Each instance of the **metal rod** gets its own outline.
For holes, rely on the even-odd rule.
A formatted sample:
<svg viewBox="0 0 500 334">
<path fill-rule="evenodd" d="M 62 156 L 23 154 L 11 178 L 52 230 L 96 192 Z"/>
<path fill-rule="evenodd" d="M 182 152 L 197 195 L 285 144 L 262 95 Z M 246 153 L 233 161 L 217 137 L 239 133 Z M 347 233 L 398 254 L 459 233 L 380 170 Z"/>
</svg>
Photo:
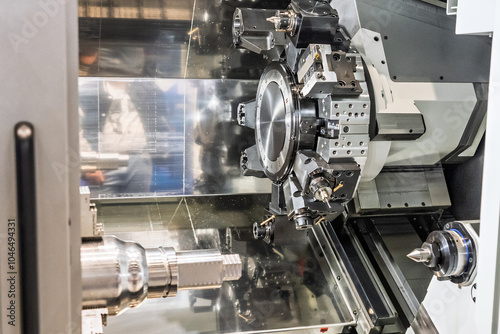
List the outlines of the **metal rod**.
<svg viewBox="0 0 500 334">
<path fill-rule="evenodd" d="M 21 326 L 23 334 L 40 334 L 39 311 L 38 276 L 37 241 L 37 226 L 36 203 L 34 137 L 34 129 L 32 124 L 27 122 L 20 122 L 16 124 L 14 133 L 15 137 L 16 164 L 17 182 L 17 198 L 20 256 L 20 286 L 22 322 Z"/>
</svg>

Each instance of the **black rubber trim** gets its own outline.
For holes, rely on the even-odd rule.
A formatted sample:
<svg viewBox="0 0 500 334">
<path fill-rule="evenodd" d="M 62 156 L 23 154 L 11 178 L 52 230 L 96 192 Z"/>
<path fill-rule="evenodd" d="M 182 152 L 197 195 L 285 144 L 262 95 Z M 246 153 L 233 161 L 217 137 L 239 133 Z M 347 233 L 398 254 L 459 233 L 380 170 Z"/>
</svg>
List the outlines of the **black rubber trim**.
<svg viewBox="0 0 500 334">
<path fill-rule="evenodd" d="M 365 81 L 367 85 L 370 102 L 370 112 L 369 135 L 371 141 L 377 134 L 378 130 L 376 118 L 376 103 L 375 94 L 371 77 L 365 61 L 362 56 L 362 61 L 365 77 Z"/>
<path fill-rule="evenodd" d="M 27 122 L 21 122 L 16 124 L 14 131 L 15 141 L 17 188 L 18 229 L 19 248 L 21 311 L 21 326 L 23 334 L 40 334 L 39 311 L 38 272 L 37 241 L 37 230 L 36 197 L 34 139 L 34 128 L 32 124 Z"/>
</svg>

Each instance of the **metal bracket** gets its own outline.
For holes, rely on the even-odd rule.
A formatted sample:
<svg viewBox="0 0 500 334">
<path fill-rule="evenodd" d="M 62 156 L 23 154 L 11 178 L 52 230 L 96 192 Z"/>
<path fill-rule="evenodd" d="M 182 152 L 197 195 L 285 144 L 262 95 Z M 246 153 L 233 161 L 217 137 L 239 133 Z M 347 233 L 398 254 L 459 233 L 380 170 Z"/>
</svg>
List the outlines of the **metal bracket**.
<svg viewBox="0 0 500 334">
<path fill-rule="evenodd" d="M 102 223 L 97 223 L 97 209 L 95 203 L 91 203 L 90 198 L 90 189 L 86 186 L 82 186 L 80 189 L 81 225 L 81 237 L 90 237 L 103 236 L 104 232 Z"/>
</svg>

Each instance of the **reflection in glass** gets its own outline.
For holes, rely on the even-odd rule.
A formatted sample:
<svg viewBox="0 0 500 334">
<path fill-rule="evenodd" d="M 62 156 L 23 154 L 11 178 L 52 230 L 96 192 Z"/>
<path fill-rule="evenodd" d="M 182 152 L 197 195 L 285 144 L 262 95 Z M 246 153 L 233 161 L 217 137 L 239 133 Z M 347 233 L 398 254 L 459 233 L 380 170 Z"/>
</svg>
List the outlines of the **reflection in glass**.
<svg viewBox="0 0 500 334">
<path fill-rule="evenodd" d="M 149 79 L 127 78 L 80 78 L 79 85 L 81 125 L 81 152 L 104 154 L 112 153 L 128 157 L 128 164 L 114 169 L 104 168 L 82 174 L 82 184 L 90 186 L 92 197 L 132 197 L 269 192 L 268 180 L 240 176 L 239 159 L 241 151 L 254 144 L 254 132 L 239 126 L 236 121 L 236 108 L 239 102 L 255 91 L 256 82 L 239 80 Z"/>
<path fill-rule="evenodd" d="M 237 281 L 224 283 L 221 289 L 198 291 L 182 291 L 174 298 L 148 300 L 139 307 L 129 310 L 122 315 L 108 318 L 106 333 L 230 333 L 281 330 L 312 326 L 309 331 L 319 332 L 319 328 L 353 322 L 353 316 L 341 286 L 345 279 L 343 272 L 334 272 L 327 263 L 323 247 L 318 243 L 311 232 L 308 238 L 306 233 L 301 234 L 304 238 L 291 243 L 284 242 L 279 246 L 269 245 L 253 239 L 251 227 L 253 222 L 261 219 L 261 208 L 269 202 L 270 195 L 244 195 L 238 196 L 203 196 L 187 198 L 170 198 L 161 203 L 156 202 L 137 204 L 101 204 L 99 218 L 107 234 L 112 234 L 124 239 L 137 241 L 146 247 L 168 246 L 180 250 L 218 248 L 223 253 L 233 252 L 240 254 L 243 264 L 243 276 Z M 292 232 L 299 233 L 291 223 Z M 337 279 L 338 275 L 342 275 L 342 282 Z"/>
</svg>

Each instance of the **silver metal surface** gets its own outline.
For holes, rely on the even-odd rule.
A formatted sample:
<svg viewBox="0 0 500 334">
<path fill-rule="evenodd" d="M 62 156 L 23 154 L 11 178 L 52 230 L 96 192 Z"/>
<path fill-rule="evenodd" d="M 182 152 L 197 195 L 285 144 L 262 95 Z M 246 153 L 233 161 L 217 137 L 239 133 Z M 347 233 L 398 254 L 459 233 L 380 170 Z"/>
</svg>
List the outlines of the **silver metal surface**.
<svg viewBox="0 0 500 334">
<path fill-rule="evenodd" d="M 433 244 L 437 244 L 439 248 L 438 257 L 439 255 L 438 266 L 434 271 L 438 277 L 458 276 L 463 274 L 468 264 L 468 248 L 465 240 L 460 234 L 452 230 L 448 230 L 446 231 L 433 231 L 428 237 L 426 242 Z"/>
<path fill-rule="evenodd" d="M 204 252 L 204 258 L 199 260 L 200 252 L 194 251 L 185 251 L 177 254 L 177 262 L 179 273 L 179 280 L 178 285 L 179 289 L 196 289 L 205 287 L 210 288 L 219 287 L 222 282 L 222 271 L 223 273 L 222 256 L 216 251 L 210 251 Z"/>
<path fill-rule="evenodd" d="M 265 144 L 264 150 L 266 155 L 270 160 L 274 161 L 278 158 L 285 143 L 286 126 L 285 117 L 285 103 L 283 95 L 275 82 L 268 83 L 269 84 L 264 92 L 260 106 L 260 128 L 262 140 Z"/>
<path fill-rule="evenodd" d="M 412 331 L 416 334 L 439 334 L 437 329 L 424 306 L 420 305 L 418 312 L 414 320 L 411 324 Z"/>
<path fill-rule="evenodd" d="M 175 296 L 177 291 L 175 287 L 178 277 L 178 272 L 176 271 L 175 256 L 175 251 L 170 248 L 164 248 L 161 247 L 157 248 L 149 248 L 145 250 L 147 259 L 149 279 L 148 282 L 148 297 L 153 298 L 159 298 L 169 296 Z"/>
<path fill-rule="evenodd" d="M 442 169 L 429 169 L 421 171 L 394 172 L 387 170 L 380 173 L 374 180 L 360 183 L 358 188 L 357 195 L 354 202 L 357 212 L 366 212 L 382 210 L 409 210 L 418 208 L 421 210 L 432 210 L 449 207 L 451 203 L 447 189 Z"/>
<path fill-rule="evenodd" d="M 226 254 L 222 255 L 219 251 L 213 249 L 209 250 L 200 250 L 175 252 L 173 248 L 161 248 L 147 248 L 146 253 L 149 274 L 148 297 L 153 298 L 175 296 L 178 291 L 183 290 L 220 288 L 223 281 L 237 280 L 241 277 L 242 265 L 239 255 L 235 254 Z"/>
<path fill-rule="evenodd" d="M 235 254 L 223 254 L 222 257 L 223 264 L 222 265 L 222 273 L 223 281 L 227 281 L 236 280 L 241 277 L 242 267 L 242 263 L 239 255 Z"/>
<path fill-rule="evenodd" d="M 291 167 L 291 160 L 294 152 L 296 135 L 296 120 L 294 114 L 296 106 L 296 102 L 292 92 L 290 79 L 290 75 L 285 65 L 283 64 L 274 63 L 264 71 L 257 92 L 257 97 L 255 129 L 256 143 L 258 149 L 260 160 L 266 174 L 271 180 L 276 181 L 281 180 L 287 174 Z"/>
<path fill-rule="evenodd" d="M 129 308 L 136 307 L 148 298 L 172 297 L 180 290 L 194 290 L 220 288 L 224 281 L 238 280 L 241 276 L 242 264 L 239 255 L 235 254 L 222 255 L 216 249 L 209 249 L 177 252 L 172 248 L 149 248 L 145 249 L 138 243 L 122 240 L 112 236 L 106 236 L 101 239 L 90 238 L 84 241 L 81 250 L 82 278 L 82 297 L 84 309 L 106 307 L 110 315 L 117 315 Z"/>
<path fill-rule="evenodd" d="M 357 61 L 355 76 L 364 92 L 360 96 L 352 97 L 345 97 L 329 96 L 318 100 L 318 104 L 319 116 L 337 122 L 340 135 L 335 139 L 331 139 L 319 136 L 316 151 L 319 154 L 329 163 L 341 158 L 349 159 L 353 158 L 362 168 L 368 154 L 368 143 L 370 140 L 369 136 L 370 110 L 371 103 L 367 84 L 365 81 L 365 72 L 360 55 L 349 53 L 348 55 Z"/>
<path fill-rule="evenodd" d="M 81 249 L 82 289 L 82 308 L 107 308 L 110 315 L 116 315 L 128 308 L 137 306 L 146 299 L 148 291 L 148 271 L 146 257 L 144 250 L 138 243 L 124 241 L 113 237 L 106 237 L 96 242 L 83 242 Z"/>
<path fill-rule="evenodd" d="M 478 244 L 477 235 L 473 228 L 468 223 L 458 222 L 450 222 L 445 224 L 444 229 L 431 232 L 421 247 L 427 250 L 417 249 L 407 256 L 417 262 L 421 262 L 432 270 L 439 280 L 448 280 L 463 287 L 471 285 L 475 278 L 477 273 L 477 260 Z M 429 254 L 421 256 L 424 252 Z"/>
<path fill-rule="evenodd" d="M 239 267 L 240 275 L 236 275 L 238 279 L 241 275 L 241 261 L 238 263 L 228 263 L 227 259 L 225 265 L 224 263 L 223 256 L 217 250 L 199 250 L 197 251 L 183 251 L 176 254 L 177 255 L 178 277 L 178 289 L 181 290 L 196 289 L 219 288 L 224 280 L 228 280 L 224 276 L 225 273 L 231 273 L 231 271 L 238 271 L 227 267 Z"/>
<path fill-rule="evenodd" d="M 416 262 L 426 262 L 430 261 L 431 257 L 431 251 L 427 248 L 416 248 L 406 256 Z"/>
</svg>

